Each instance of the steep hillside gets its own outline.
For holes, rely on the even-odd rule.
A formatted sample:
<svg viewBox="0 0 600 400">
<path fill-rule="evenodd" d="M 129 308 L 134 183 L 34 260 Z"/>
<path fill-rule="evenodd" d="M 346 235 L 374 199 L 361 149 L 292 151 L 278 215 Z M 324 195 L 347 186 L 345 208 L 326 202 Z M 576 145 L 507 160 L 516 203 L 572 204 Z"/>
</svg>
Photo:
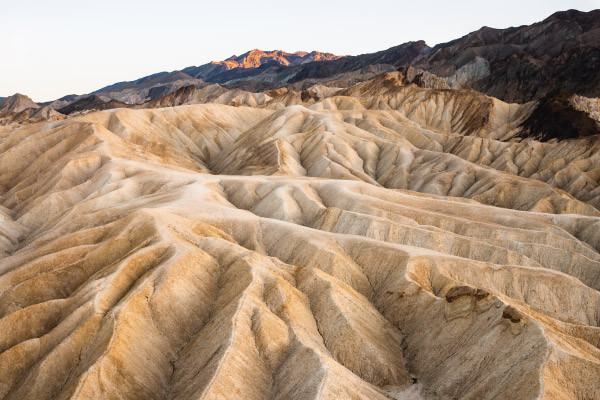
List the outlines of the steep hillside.
<svg viewBox="0 0 600 400">
<path fill-rule="evenodd" d="M 515 28 L 499 29 L 484 27 L 459 39 L 435 46 L 429 55 L 414 65 L 446 78 L 453 88 L 471 88 L 509 102 L 525 102 L 542 97 L 556 89 L 591 97 L 600 97 L 600 77 L 597 72 L 600 64 L 600 10 L 595 10 L 587 13 L 573 10 L 557 12 L 541 22 Z"/>
<path fill-rule="evenodd" d="M 97 95 L 92 95 L 83 97 L 76 101 L 58 110 L 60 113 L 68 115 L 77 112 L 87 111 L 94 110 L 103 110 L 117 108 L 127 107 L 128 105 L 122 102 L 115 100 L 110 100 L 106 101 Z"/>
<path fill-rule="evenodd" d="M 106 98 L 123 102 L 129 104 L 135 104 L 163 96 L 176 90 L 183 86 L 192 85 L 201 87 L 205 85 L 203 81 L 192 77 L 180 71 L 176 71 L 170 73 L 164 72 L 152 75 L 129 82 L 122 82 L 105 87 L 94 92 L 91 94 L 96 94 Z"/>
<path fill-rule="evenodd" d="M 34 102 L 28 97 L 24 95 L 18 93 L 8 97 L 0 101 L 0 117 L 5 116 L 12 113 L 18 113 L 23 111 L 27 109 L 36 109 L 40 106 Z"/>
<path fill-rule="evenodd" d="M 185 73 L 208 82 L 219 83 L 224 83 L 232 79 L 240 74 L 245 74 L 250 76 L 260 74 L 259 69 L 264 69 L 270 67 L 282 66 L 287 67 L 296 66 L 311 62 L 317 62 L 335 60 L 343 58 L 329 53 L 316 52 L 318 51 L 289 53 L 280 50 L 270 51 L 264 51 L 255 49 L 239 56 L 233 56 L 226 60 L 218 62 L 213 62 L 197 67 L 189 67 L 182 70 Z"/>
</svg>

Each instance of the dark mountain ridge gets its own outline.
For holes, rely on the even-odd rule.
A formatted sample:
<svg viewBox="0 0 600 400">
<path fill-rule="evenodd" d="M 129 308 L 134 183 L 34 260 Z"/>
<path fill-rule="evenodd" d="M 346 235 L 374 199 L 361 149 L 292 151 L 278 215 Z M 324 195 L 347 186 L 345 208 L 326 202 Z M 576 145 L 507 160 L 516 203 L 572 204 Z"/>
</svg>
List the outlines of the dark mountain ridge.
<svg viewBox="0 0 600 400">
<path fill-rule="evenodd" d="M 93 94 L 82 98 L 58 110 L 61 113 L 67 115 L 72 114 L 76 112 L 92 110 L 104 110 L 108 109 L 128 107 L 129 105 L 125 103 L 121 102 L 117 100 L 112 100 L 106 101 L 96 94 Z"/>
<path fill-rule="evenodd" d="M 485 27 L 455 40 L 435 46 L 428 56 L 416 62 L 414 66 L 446 78 L 453 88 L 471 88 L 505 101 L 522 103 L 540 98 L 555 89 L 587 96 L 595 97 L 600 95 L 600 76 L 597 72 L 600 67 L 600 10 L 585 12 L 574 10 L 558 12 L 538 23 L 504 29 L 497 29 Z"/>
<path fill-rule="evenodd" d="M 473 89 L 508 102 L 523 103 L 541 98 L 556 89 L 589 97 L 600 97 L 600 10 L 585 12 L 570 10 L 555 13 L 542 21 L 528 25 L 503 29 L 484 27 L 457 39 L 430 47 L 423 41 L 408 42 L 382 51 L 354 56 L 337 56 L 330 53 L 312 52 L 288 53 L 280 50 L 264 51 L 256 49 L 222 61 L 184 68 L 179 71 L 157 73 L 132 81 L 115 83 L 92 93 L 130 104 L 138 104 L 167 95 L 182 87 L 192 85 L 198 87 L 216 83 L 225 87 L 257 92 L 287 87 L 302 90 L 316 84 L 344 87 L 368 80 L 380 74 L 411 66 L 443 78 L 450 89 Z M 64 107 L 67 101 L 56 103 Z"/>
</svg>

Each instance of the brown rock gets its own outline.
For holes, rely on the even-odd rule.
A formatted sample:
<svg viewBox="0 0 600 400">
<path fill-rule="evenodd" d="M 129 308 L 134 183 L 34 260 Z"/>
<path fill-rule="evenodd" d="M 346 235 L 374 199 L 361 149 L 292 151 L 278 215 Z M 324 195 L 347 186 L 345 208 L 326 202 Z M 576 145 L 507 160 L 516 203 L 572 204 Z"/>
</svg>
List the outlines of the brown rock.
<svg viewBox="0 0 600 400">
<path fill-rule="evenodd" d="M 451 302 L 462 296 L 474 296 L 478 300 L 482 299 L 489 295 L 488 291 L 484 289 L 478 289 L 468 286 L 455 286 L 450 289 L 445 295 L 446 301 Z"/>
<path fill-rule="evenodd" d="M 521 321 L 525 318 L 524 314 L 515 308 L 509 305 L 505 307 L 504 312 L 503 310 L 502 318 L 510 319 L 511 322 L 516 323 L 520 322 Z"/>
</svg>

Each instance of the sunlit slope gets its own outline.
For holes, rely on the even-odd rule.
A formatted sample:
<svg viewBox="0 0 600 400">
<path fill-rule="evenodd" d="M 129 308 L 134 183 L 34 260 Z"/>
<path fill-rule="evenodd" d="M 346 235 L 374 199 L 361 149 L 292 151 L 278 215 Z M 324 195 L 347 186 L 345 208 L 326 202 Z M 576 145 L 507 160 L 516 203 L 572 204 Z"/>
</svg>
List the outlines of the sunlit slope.
<svg viewBox="0 0 600 400">
<path fill-rule="evenodd" d="M 422 113 L 395 105 L 393 92 L 375 103 L 376 96 L 348 92 L 303 105 L 254 108 L 211 104 L 144 110 L 108 110 L 61 121 L 0 129 L 0 398 L 9 399 L 339 399 L 451 399 L 600 398 L 600 214 L 597 208 L 598 180 L 591 164 L 599 152 L 586 141 L 551 143 L 498 141 L 512 130 L 512 117 L 470 131 L 468 110 L 455 98 L 433 100 Z M 575 167 L 585 171 L 592 186 L 578 184 Z M 508 105 L 492 102 L 489 110 L 499 116 Z M 529 161 L 542 150 L 544 157 L 536 163 Z"/>
</svg>

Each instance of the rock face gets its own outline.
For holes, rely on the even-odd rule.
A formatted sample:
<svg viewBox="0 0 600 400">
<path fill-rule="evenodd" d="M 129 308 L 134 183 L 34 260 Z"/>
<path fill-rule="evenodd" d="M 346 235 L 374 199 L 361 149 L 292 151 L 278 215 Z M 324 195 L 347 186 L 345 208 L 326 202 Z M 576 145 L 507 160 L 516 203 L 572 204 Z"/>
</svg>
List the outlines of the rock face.
<svg viewBox="0 0 600 400">
<path fill-rule="evenodd" d="M 164 72 L 158 73 L 129 82 L 122 82 L 105 87 L 94 92 L 92 94 L 98 95 L 108 100 L 115 100 L 129 104 L 137 104 L 166 95 L 184 86 L 193 85 L 199 87 L 205 86 L 203 81 L 192 77 L 180 71 L 175 71 L 170 73 Z M 76 99 L 69 101 L 72 102 L 80 99 L 86 96 L 79 96 Z"/>
<path fill-rule="evenodd" d="M 108 109 L 128 107 L 128 105 L 122 102 L 115 100 L 106 100 L 97 95 L 91 95 L 82 98 L 58 110 L 60 113 L 68 115 L 73 113 L 86 111 L 97 110 L 104 110 Z"/>
<path fill-rule="evenodd" d="M 39 103 L 40 106 L 47 106 L 52 108 L 55 110 L 57 110 L 66 106 L 86 96 L 81 96 L 74 94 L 70 94 L 72 95 L 67 95 L 53 101 Z"/>
<path fill-rule="evenodd" d="M 308 80 L 331 80 L 344 73 L 356 73 L 361 70 L 372 69 L 375 74 L 387 71 L 392 71 L 402 66 L 410 65 L 428 53 L 430 49 L 424 41 L 415 41 L 402 44 L 383 51 L 374 53 L 342 58 L 342 59 L 321 63 L 316 63 L 306 64 L 294 74 L 290 82 L 298 82 Z M 373 78 L 372 74 L 369 78 Z"/>
<path fill-rule="evenodd" d="M 18 93 L 0 101 L 0 117 L 5 116 L 9 114 L 22 112 L 28 109 L 36 109 L 40 107 L 28 97 L 24 95 Z"/>
<path fill-rule="evenodd" d="M 233 56 L 226 60 L 218 62 L 214 62 L 196 67 L 189 67 L 182 70 L 182 72 L 207 82 L 218 83 L 224 83 L 231 80 L 245 76 L 251 76 L 259 74 L 265 70 L 270 68 L 299 66 L 307 63 L 335 60 L 343 58 L 330 53 L 322 53 L 318 51 L 289 53 L 280 50 L 270 51 L 264 51 L 255 49 L 240 56 Z"/>
<path fill-rule="evenodd" d="M 502 317 L 510 320 L 511 322 L 516 323 L 523 321 L 524 317 L 524 315 L 514 307 L 509 305 L 510 306 L 506 306 L 503 312 Z"/>
<path fill-rule="evenodd" d="M 146 103 L 135 106 L 135 108 L 153 108 L 170 107 L 191 104 L 204 104 L 208 103 L 221 104 L 225 104 L 235 106 L 249 106 L 253 107 L 262 106 L 272 99 L 268 94 L 247 92 L 239 89 L 229 90 L 217 84 L 201 87 L 189 86 L 183 87 L 176 91 L 158 99 L 152 100 Z"/>
<path fill-rule="evenodd" d="M 453 88 L 472 88 L 505 101 L 522 103 L 543 97 L 553 90 L 558 90 L 590 97 L 600 97 L 600 77 L 597 72 L 600 65 L 600 10 L 595 10 L 587 13 L 574 10 L 556 13 L 542 21 L 531 25 L 505 29 L 496 29 L 484 27 L 459 39 L 435 46 L 428 55 L 414 65 L 446 78 Z"/>
<path fill-rule="evenodd" d="M 330 53 L 323 53 L 314 51 L 309 53 L 305 52 L 288 53 L 280 50 L 270 51 L 265 52 L 258 49 L 255 49 L 240 56 L 233 56 L 224 61 L 210 63 L 213 65 L 223 66 L 227 69 L 241 68 L 246 69 L 257 68 L 263 65 L 273 63 L 286 66 L 295 65 L 299 65 L 315 61 L 327 61 L 342 58 Z M 200 75 L 206 79 L 210 79 L 211 75 Z"/>
<path fill-rule="evenodd" d="M 0 125 L 19 124 L 25 124 L 34 123 L 42 121 L 55 120 L 64 118 L 64 115 L 47 106 L 41 106 L 32 101 L 29 97 L 21 94 L 16 94 L 0 101 Z"/>
<path fill-rule="evenodd" d="M 524 124 L 536 111 L 537 103 L 510 104 L 474 91 L 439 88 L 437 80 L 421 71 L 403 70 L 347 87 L 286 88 L 255 94 L 218 86 L 186 87 L 138 109 L 123 108 L 83 113 L 58 121 L 0 128 L 0 398 L 5 399 L 486 399 L 600 399 L 600 141 L 597 136 L 541 142 L 521 135 Z M 578 96 L 569 98 L 570 106 L 593 119 L 598 101 Z"/>
<path fill-rule="evenodd" d="M 459 298 L 465 296 L 472 296 L 479 300 L 480 300 L 486 297 L 491 294 L 487 290 L 483 289 L 476 289 L 469 286 L 455 286 L 448 291 L 445 296 L 446 301 L 450 303 Z"/>
<path fill-rule="evenodd" d="M 556 139 L 560 140 L 591 136 L 600 135 L 600 120 L 594 118 L 594 111 L 585 105 L 589 105 L 592 99 L 585 99 L 580 96 L 576 97 L 563 92 L 553 91 L 541 99 L 532 113 L 523 123 L 523 130 L 520 136 L 527 137 L 532 137 L 538 140 L 545 141 Z"/>
<path fill-rule="evenodd" d="M 398 70 L 402 73 L 404 84 L 414 84 L 418 86 L 423 88 L 440 89 L 450 89 L 450 87 L 445 79 L 443 78 L 420 69 L 416 69 L 410 66 L 405 66 L 407 67 L 402 67 Z"/>
</svg>

